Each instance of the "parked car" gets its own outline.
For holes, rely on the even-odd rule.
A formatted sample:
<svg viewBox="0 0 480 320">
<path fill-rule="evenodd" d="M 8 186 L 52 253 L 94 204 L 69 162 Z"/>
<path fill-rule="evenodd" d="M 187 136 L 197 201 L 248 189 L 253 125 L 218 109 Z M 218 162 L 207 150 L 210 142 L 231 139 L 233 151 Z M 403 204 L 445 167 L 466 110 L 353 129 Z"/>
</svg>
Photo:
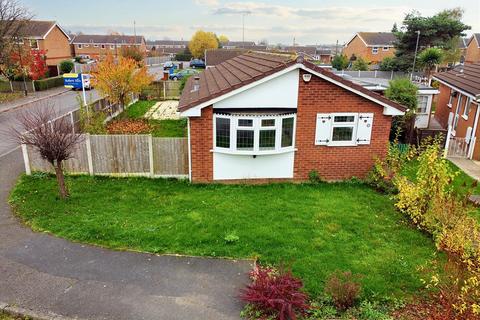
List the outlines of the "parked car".
<svg viewBox="0 0 480 320">
<path fill-rule="evenodd" d="M 186 69 L 169 75 L 169 79 L 172 80 L 179 80 L 185 77 L 192 76 L 190 75 L 198 74 L 198 71 L 190 69 Z"/>
<path fill-rule="evenodd" d="M 206 66 L 204 61 L 200 59 L 194 59 L 190 61 L 190 67 L 195 69 L 196 68 L 205 68 Z"/>
<path fill-rule="evenodd" d="M 175 67 L 175 64 L 171 61 L 166 61 L 163 65 L 163 69 L 166 70 L 170 69 Z"/>
</svg>

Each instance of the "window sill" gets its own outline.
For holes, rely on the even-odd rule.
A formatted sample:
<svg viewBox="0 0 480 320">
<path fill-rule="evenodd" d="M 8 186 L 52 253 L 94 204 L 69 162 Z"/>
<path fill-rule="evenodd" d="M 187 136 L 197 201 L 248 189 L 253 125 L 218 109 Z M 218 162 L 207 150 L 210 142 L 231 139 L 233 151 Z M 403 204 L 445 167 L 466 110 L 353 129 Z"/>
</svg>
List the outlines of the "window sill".
<svg viewBox="0 0 480 320">
<path fill-rule="evenodd" d="M 452 108 L 452 104 L 447 104 L 447 107 L 451 109 Z"/>
<path fill-rule="evenodd" d="M 233 150 L 235 151 L 229 150 L 223 150 L 218 148 L 210 150 L 210 152 L 215 153 L 225 154 L 238 155 L 242 155 L 253 156 L 282 154 L 297 151 L 297 150 L 298 149 L 290 147 L 292 148 L 286 148 L 279 150 L 271 150 L 257 151 L 253 151 L 247 150 L 249 151 L 242 150 L 244 151 Z"/>
<path fill-rule="evenodd" d="M 462 117 L 464 120 L 468 120 L 468 116 L 462 115 Z"/>
</svg>

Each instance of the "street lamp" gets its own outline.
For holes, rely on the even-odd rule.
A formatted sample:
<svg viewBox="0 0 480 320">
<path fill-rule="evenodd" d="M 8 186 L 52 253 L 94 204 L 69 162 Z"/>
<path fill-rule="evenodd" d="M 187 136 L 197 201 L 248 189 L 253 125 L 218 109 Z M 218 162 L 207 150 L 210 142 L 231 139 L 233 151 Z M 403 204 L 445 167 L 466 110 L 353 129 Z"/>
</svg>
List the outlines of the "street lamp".
<svg viewBox="0 0 480 320">
<path fill-rule="evenodd" d="M 417 30 L 416 33 L 417 33 L 417 37 L 415 51 L 413 65 L 412 74 L 411 72 L 410 80 L 412 80 L 413 76 L 413 72 L 415 72 L 415 69 L 417 54 L 419 44 L 420 30 Z"/>
</svg>

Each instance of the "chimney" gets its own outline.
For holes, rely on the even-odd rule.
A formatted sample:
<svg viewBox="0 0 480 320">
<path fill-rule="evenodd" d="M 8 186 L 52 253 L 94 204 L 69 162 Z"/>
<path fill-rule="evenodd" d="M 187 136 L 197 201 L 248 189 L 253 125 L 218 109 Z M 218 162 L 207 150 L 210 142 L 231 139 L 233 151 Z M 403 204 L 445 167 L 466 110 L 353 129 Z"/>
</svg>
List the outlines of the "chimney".
<svg viewBox="0 0 480 320">
<path fill-rule="evenodd" d="M 200 88 L 199 79 L 201 78 L 198 76 L 194 76 L 194 82 L 193 87 L 191 91 L 191 92 L 195 92 L 199 90 Z"/>
</svg>

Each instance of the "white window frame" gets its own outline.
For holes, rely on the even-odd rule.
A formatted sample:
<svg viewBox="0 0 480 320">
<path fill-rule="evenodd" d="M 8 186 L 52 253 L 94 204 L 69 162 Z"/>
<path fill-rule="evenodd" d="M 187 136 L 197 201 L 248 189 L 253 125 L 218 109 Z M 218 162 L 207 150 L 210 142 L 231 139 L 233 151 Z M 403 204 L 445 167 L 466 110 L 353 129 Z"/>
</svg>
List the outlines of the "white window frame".
<svg viewBox="0 0 480 320">
<path fill-rule="evenodd" d="M 468 120 L 469 112 L 470 114 L 471 104 L 471 98 L 466 96 L 465 97 L 465 102 L 462 117 L 463 118 L 466 120 Z M 468 109 L 468 113 L 467 111 Z"/>
<path fill-rule="evenodd" d="M 97 48 L 100 46 L 98 44 L 94 44 L 94 47 Z"/>
<path fill-rule="evenodd" d="M 271 114 L 250 115 L 234 114 L 214 114 L 213 121 L 213 152 L 246 155 L 262 155 L 275 154 L 293 151 L 295 150 L 296 120 L 296 114 L 293 113 L 279 115 Z M 217 147 L 216 142 L 216 118 L 230 119 L 230 147 L 228 148 Z M 252 150 L 237 150 L 237 130 L 252 130 L 254 133 L 254 144 Z M 281 147 L 282 131 L 282 121 L 287 118 L 293 118 L 293 127 L 292 146 Z M 261 150 L 259 146 L 260 142 L 260 131 L 271 130 L 275 128 L 275 147 L 272 149 L 267 149 Z M 238 119 L 252 120 L 254 124 L 250 127 L 238 126 Z M 262 120 L 270 120 L 275 119 L 275 126 L 262 127 L 261 124 Z"/>
<path fill-rule="evenodd" d="M 31 39 L 29 40 L 29 44 L 31 48 L 31 49 L 38 50 L 39 48 L 39 43 L 37 39 Z M 35 42 L 36 46 L 34 46 L 33 47 L 32 42 Z"/>
<path fill-rule="evenodd" d="M 106 45 L 105 44 L 101 44 L 101 49 L 105 49 L 106 47 Z"/>
<path fill-rule="evenodd" d="M 424 95 L 422 94 L 417 96 L 418 104 L 417 102 L 416 114 L 428 114 L 429 96 L 430 95 Z M 419 111 L 420 103 L 420 98 L 422 99 L 426 99 L 425 102 L 425 111 L 421 112 Z"/>
<path fill-rule="evenodd" d="M 381 49 L 386 52 L 387 51 L 389 51 L 389 47 L 387 46 L 385 46 Z"/>
<path fill-rule="evenodd" d="M 89 44 L 84 44 L 84 47 L 87 48 L 89 47 Z"/>
<path fill-rule="evenodd" d="M 332 120 L 331 121 L 330 140 L 328 144 L 330 146 L 356 146 L 357 144 L 358 115 L 359 117 L 359 113 L 331 113 Z M 353 128 L 352 133 L 352 137 L 350 141 L 333 141 L 333 134 L 334 128 L 338 128 L 340 127 L 349 127 Z M 351 122 L 335 122 L 335 117 L 340 117 L 338 116 L 345 117 L 353 116 L 355 121 Z"/>
<path fill-rule="evenodd" d="M 454 98 L 455 90 L 451 89 L 448 103 L 447 104 L 448 107 L 451 108 L 452 108 L 453 100 Z"/>
<path fill-rule="evenodd" d="M 378 54 L 379 50 L 379 47 L 375 47 L 377 46 L 373 47 L 372 48 L 372 54 L 376 54 L 374 55 Z"/>
<path fill-rule="evenodd" d="M 80 49 L 82 49 L 83 45 L 82 47 L 82 44 L 77 44 L 77 48 Z"/>
</svg>

